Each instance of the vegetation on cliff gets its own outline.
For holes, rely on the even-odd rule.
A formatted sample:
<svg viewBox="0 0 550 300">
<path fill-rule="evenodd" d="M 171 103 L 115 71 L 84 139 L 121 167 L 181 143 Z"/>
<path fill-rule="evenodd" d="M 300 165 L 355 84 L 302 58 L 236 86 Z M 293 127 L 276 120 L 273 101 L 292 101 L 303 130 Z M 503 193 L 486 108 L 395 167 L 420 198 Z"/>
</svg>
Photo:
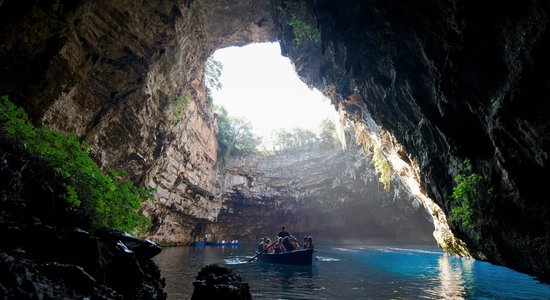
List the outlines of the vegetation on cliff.
<svg viewBox="0 0 550 300">
<path fill-rule="evenodd" d="M 493 189 L 488 184 L 487 180 L 482 176 L 474 172 L 471 162 L 465 159 L 463 172 L 454 177 L 456 185 L 451 196 L 454 206 L 451 211 L 450 221 L 456 222 L 464 228 L 470 230 L 474 230 L 475 218 L 475 213 L 480 205 L 485 202 L 490 201 L 493 197 Z"/>
<path fill-rule="evenodd" d="M 245 119 L 231 116 L 230 117 L 224 107 L 219 107 L 218 112 L 219 116 L 217 120 L 218 129 L 218 133 L 217 137 L 218 141 L 218 159 L 225 160 L 230 157 L 234 157 L 248 155 L 258 152 L 257 148 L 261 143 L 261 138 L 254 134 L 251 123 Z"/>
<path fill-rule="evenodd" d="M 60 131 L 49 129 L 46 125 L 36 128 L 31 124 L 25 111 L 12 103 L 7 96 L 2 96 L 0 103 L 0 138 L 11 144 L 19 145 L 24 152 L 45 169 L 34 175 L 34 179 L 39 182 L 41 188 L 54 194 L 60 192 L 60 198 L 64 200 L 68 211 L 88 219 L 92 229 L 105 226 L 131 232 L 137 229 L 143 229 L 151 222 L 140 213 L 141 202 L 152 199 L 152 190 L 137 186 L 126 178 L 126 172 L 119 169 L 111 169 L 104 172 L 90 157 L 88 145 L 79 141 L 74 134 L 66 134 Z"/>
<path fill-rule="evenodd" d="M 218 129 L 218 159 L 221 163 L 229 158 L 261 153 L 265 154 L 286 152 L 301 149 L 324 148 L 337 148 L 340 144 L 336 132 L 336 127 L 333 121 L 329 119 L 323 120 L 320 125 L 320 133 L 318 134 L 310 130 L 301 128 L 294 128 L 289 130 L 282 128 L 274 131 L 272 135 L 270 149 L 259 150 L 259 147 L 262 143 L 262 139 L 253 132 L 252 124 L 244 118 L 229 116 L 224 107 L 218 107 L 218 117 L 217 121 Z"/>
<path fill-rule="evenodd" d="M 310 41 L 316 43 L 320 43 L 320 31 L 316 28 L 314 19 L 305 1 L 301 0 L 302 1 L 290 2 L 286 4 L 296 6 L 292 9 L 287 9 L 282 5 L 277 6 L 277 10 L 287 18 L 286 24 L 291 27 L 294 35 L 294 41 L 295 45 L 299 46 L 305 41 Z"/>
<path fill-rule="evenodd" d="M 272 143 L 272 148 L 273 152 L 284 152 L 307 148 L 337 148 L 340 144 L 336 132 L 336 127 L 333 121 L 329 119 L 324 119 L 319 126 L 319 134 L 307 129 L 299 128 L 294 128 L 290 130 L 284 129 L 280 129 L 273 132 Z"/>
</svg>

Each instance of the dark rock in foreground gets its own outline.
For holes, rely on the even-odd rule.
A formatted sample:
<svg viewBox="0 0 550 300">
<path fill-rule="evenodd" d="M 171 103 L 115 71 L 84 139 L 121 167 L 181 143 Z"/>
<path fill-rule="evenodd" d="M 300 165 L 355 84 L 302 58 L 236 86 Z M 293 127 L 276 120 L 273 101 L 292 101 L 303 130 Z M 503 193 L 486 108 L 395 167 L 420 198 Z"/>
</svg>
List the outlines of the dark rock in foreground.
<svg viewBox="0 0 550 300">
<path fill-rule="evenodd" d="M 133 251 L 121 242 L 115 242 L 81 230 L 64 230 L 39 223 L 35 224 L 19 224 L 10 222 L 0 224 L 0 231 L 4 239 L 0 249 L 0 299 L 56 299 L 79 298 L 106 299 L 165 299 L 167 295 L 163 292 L 164 282 L 160 278 L 160 271 L 152 260 Z"/>
<path fill-rule="evenodd" d="M 136 238 L 123 232 L 111 229 L 100 229 L 92 233 L 76 227 L 86 222 L 79 222 L 78 216 L 71 215 L 55 193 L 46 191 L 36 182 L 34 174 L 44 174 L 46 168 L 12 145 L 7 144 L 0 138 L 0 238 L 0 299 L 166 299 L 167 295 L 163 290 L 165 284 L 160 275 L 160 270 L 150 258 L 162 251 L 159 246 L 150 241 Z"/>
<path fill-rule="evenodd" d="M 242 281 L 241 277 L 236 274 L 228 267 L 222 267 L 214 264 L 212 265 L 208 265 L 202 268 L 193 284 L 194 288 L 194 291 L 191 299 L 195 300 L 204 299 L 252 299 L 249 289 L 249 285 Z"/>
</svg>

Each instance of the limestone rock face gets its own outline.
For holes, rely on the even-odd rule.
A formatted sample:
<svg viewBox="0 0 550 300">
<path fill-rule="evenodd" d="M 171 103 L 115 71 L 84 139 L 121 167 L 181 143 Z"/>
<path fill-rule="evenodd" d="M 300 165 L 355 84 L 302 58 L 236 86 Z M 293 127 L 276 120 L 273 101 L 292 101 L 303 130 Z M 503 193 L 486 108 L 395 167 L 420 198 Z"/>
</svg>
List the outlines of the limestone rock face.
<svg viewBox="0 0 550 300">
<path fill-rule="evenodd" d="M 241 45 L 275 39 L 275 29 L 271 1 L 258 1 L 160 1 L 147 1 L 137 6 L 133 1 L 106 1 L 100 5 L 86 2 L 64 1 L 48 4 L 25 0 L 25 6 L 17 1 L 1 1 L 0 12 L 2 18 L 0 60 L 2 68 L 0 91 L 24 106 L 36 122 L 69 132 L 73 132 L 91 145 L 93 157 L 104 167 L 119 167 L 127 170 L 134 180 L 156 188 L 158 202 L 146 208 L 146 213 L 157 216 L 156 233 L 151 236 L 160 242 L 186 241 L 196 218 L 214 220 L 221 206 L 220 202 L 212 202 L 214 194 L 220 193 L 213 167 L 216 161 L 216 132 L 215 119 L 206 101 L 203 79 L 204 63 L 216 48 L 226 45 Z M 227 21 L 236 11 L 240 17 Z"/>
<path fill-rule="evenodd" d="M 378 177 L 371 165 L 371 156 L 366 156 L 358 146 L 352 146 L 345 151 L 326 148 L 314 149 L 306 149 L 269 156 L 248 157 L 229 161 L 224 173 L 223 195 L 224 205 L 216 223 L 206 225 L 205 233 L 217 240 L 242 240 L 256 243 L 264 236 L 274 238 L 283 223 L 293 235 L 300 238 L 304 235 L 313 235 L 317 241 L 348 243 L 359 242 L 370 242 L 433 243 L 432 233 L 434 229 L 431 218 L 412 195 L 403 186 L 396 177 L 389 194 L 378 182 Z"/>
<path fill-rule="evenodd" d="M 474 228 L 470 229 L 457 222 L 450 224 L 453 232 L 466 242 L 473 256 L 549 278 L 550 258 L 548 234 L 550 230 L 549 205 L 544 196 L 550 175 L 548 171 L 549 136 L 549 78 L 545 71 L 550 65 L 548 54 L 550 37 L 548 32 L 550 5 L 547 1 L 523 2 L 512 1 L 475 3 L 468 1 L 342 1 L 309 1 L 305 8 L 292 1 L 281 1 L 280 41 L 284 54 L 291 58 L 303 80 L 330 95 L 335 103 L 346 110 L 349 118 L 367 126 L 375 136 L 389 135 L 397 143 L 380 143 L 387 156 L 400 152 L 394 146 L 401 147 L 409 156 L 399 155 L 413 170 L 420 182 L 419 191 L 440 206 L 447 216 L 457 204 L 450 197 L 454 184 L 453 177 L 460 173 L 464 159 L 471 159 L 477 173 L 488 179 L 495 194 L 494 199 L 484 199 L 474 207 Z M 308 14 L 319 32 L 319 39 L 306 39 L 300 45 L 293 39 L 297 32 L 287 21 L 293 16 Z"/>
<path fill-rule="evenodd" d="M 218 47 L 264 41 L 279 41 L 284 54 L 290 58 L 304 82 L 323 91 L 356 127 L 363 148 L 373 142 L 392 163 L 403 184 L 429 212 L 435 222 L 437 243 L 456 252 L 464 253 L 550 279 L 549 210 L 545 187 L 548 181 L 549 125 L 548 79 L 550 39 L 548 30 L 550 10 L 548 1 L 509 1 L 476 3 L 462 0 L 412 1 L 259 0 L 149 1 L 69 1 L 5 0 L 0 2 L 0 91 L 25 107 L 35 122 L 72 132 L 92 145 L 94 158 L 105 167 L 127 168 L 134 180 L 157 188 L 158 201 L 144 211 L 155 218 L 154 238 L 159 242 L 187 241 L 198 222 L 211 222 L 219 219 L 235 204 L 223 203 L 224 199 L 245 199 L 224 194 L 223 181 L 234 185 L 244 178 L 222 179 L 215 167 L 215 118 L 204 99 L 203 64 L 207 57 Z M 474 228 L 469 229 L 456 222 L 449 224 L 447 217 L 457 204 L 450 197 L 454 184 L 453 177 L 460 173 L 464 159 L 471 159 L 477 173 L 489 179 L 496 197 L 475 207 Z M 252 197 L 261 191 L 243 190 Z M 299 200 L 308 195 L 293 192 Z M 264 195 L 277 195 L 266 188 Z"/>
</svg>

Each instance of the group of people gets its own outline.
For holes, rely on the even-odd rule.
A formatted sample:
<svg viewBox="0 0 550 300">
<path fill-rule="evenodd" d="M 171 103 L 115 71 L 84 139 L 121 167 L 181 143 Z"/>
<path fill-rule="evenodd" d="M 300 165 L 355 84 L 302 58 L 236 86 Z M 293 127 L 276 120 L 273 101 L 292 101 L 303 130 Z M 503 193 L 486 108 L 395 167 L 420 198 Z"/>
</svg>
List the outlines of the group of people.
<svg viewBox="0 0 550 300">
<path fill-rule="evenodd" d="M 313 240 L 311 236 L 304 236 L 303 244 L 301 246 L 299 241 L 292 235 L 287 231 L 285 226 L 282 226 L 281 230 L 277 235 L 277 242 L 272 242 L 271 238 L 265 237 L 263 238 L 258 247 L 258 251 L 262 252 L 263 250 L 267 253 L 278 253 L 302 249 L 314 249 Z"/>
</svg>

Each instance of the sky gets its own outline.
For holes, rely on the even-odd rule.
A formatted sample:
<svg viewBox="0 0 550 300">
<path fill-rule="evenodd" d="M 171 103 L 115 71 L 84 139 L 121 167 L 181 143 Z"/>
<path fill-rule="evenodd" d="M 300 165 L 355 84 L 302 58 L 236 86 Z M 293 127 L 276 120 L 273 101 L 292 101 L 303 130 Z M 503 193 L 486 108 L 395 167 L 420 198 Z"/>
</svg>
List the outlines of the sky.
<svg viewBox="0 0 550 300">
<path fill-rule="evenodd" d="M 218 50 L 214 54 L 214 58 L 224 64 L 220 80 L 222 84 L 222 89 L 213 92 L 214 103 L 225 107 L 230 115 L 244 117 L 252 123 L 255 133 L 265 139 L 270 137 L 273 130 L 280 128 L 290 129 L 299 127 L 312 130 L 317 133 L 321 119 L 330 118 L 337 120 L 338 114 L 329 99 L 323 96 L 321 92 L 315 89 L 310 89 L 298 77 L 289 59 L 281 55 L 279 43 L 262 43 L 260 44 L 252 44 L 242 47 L 231 47 Z"/>
</svg>

